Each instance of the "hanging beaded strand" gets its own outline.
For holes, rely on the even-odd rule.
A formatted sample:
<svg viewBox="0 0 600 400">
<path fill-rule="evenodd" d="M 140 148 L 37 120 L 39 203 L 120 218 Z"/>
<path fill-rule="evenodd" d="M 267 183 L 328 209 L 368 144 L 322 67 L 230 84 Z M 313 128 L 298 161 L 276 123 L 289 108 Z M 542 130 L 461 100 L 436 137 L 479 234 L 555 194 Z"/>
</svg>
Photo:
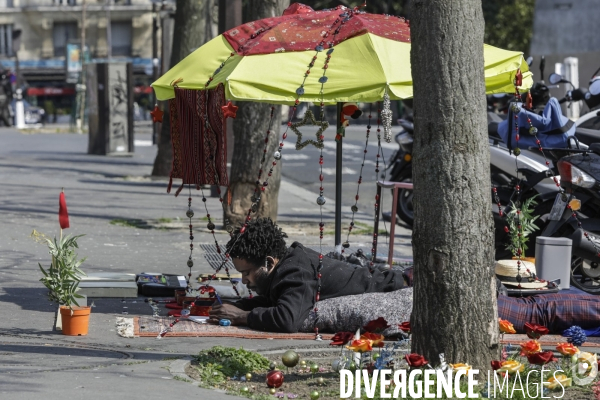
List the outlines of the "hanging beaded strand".
<svg viewBox="0 0 600 400">
<path fill-rule="evenodd" d="M 362 182 L 363 169 L 365 165 L 366 157 L 368 150 L 368 143 L 370 135 L 372 114 L 371 113 L 371 104 L 368 117 L 368 123 L 366 133 L 365 147 L 363 151 L 363 158 L 360 169 L 359 176 L 357 183 L 357 189 L 355 197 L 355 203 L 351 207 L 352 214 L 351 221 L 349 225 L 347 237 L 346 241 L 342 245 L 342 253 L 344 253 L 346 249 L 350 247 L 349 237 L 355 224 L 355 214 L 359 211 L 358 206 L 360 186 Z"/>
<path fill-rule="evenodd" d="M 378 112 L 377 127 L 378 151 L 376 157 L 376 169 L 375 167 L 376 177 L 379 172 L 379 162 L 381 147 L 381 107 L 378 101 Z M 377 232 L 373 231 L 373 236 L 371 254 L 371 260 L 369 264 L 369 268 L 370 272 L 373 272 L 376 255 Z M 374 209 L 376 218 L 379 213 L 378 203 L 379 197 L 376 193 L 375 198 Z"/>
<path fill-rule="evenodd" d="M 192 219 L 194 215 L 194 212 L 191 207 L 192 198 L 191 195 L 191 185 L 188 184 L 189 193 L 188 202 L 188 209 L 186 215 L 189 219 L 189 226 L 190 254 L 187 263 L 189 270 L 186 281 L 187 281 L 187 289 L 188 291 L 192 290 L 190 280 L 191 280 L 193 263 L 193 239 L 194 241 L 193 230 Z"/>
</svg>

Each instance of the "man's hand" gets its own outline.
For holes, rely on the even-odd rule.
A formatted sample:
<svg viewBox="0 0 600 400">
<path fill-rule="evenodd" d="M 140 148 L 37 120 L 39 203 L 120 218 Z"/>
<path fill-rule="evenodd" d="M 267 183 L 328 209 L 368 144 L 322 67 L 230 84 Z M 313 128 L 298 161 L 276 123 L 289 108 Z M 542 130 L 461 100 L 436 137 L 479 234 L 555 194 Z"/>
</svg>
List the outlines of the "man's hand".
<svg viewBox="0 0 600 400">
<path fill-rule="evenodd" d="M 244 311 L 230 304 L 224 304 L 222 305 L 217 305 L 213 306 L 211 310 L 209 315 L 211 321 L 218 323 L 220 319 L 227 319 L 231 321 L 232 325 L 247 325 L 247 316 L 249 313 L 249 311 Z"/>
</svg>

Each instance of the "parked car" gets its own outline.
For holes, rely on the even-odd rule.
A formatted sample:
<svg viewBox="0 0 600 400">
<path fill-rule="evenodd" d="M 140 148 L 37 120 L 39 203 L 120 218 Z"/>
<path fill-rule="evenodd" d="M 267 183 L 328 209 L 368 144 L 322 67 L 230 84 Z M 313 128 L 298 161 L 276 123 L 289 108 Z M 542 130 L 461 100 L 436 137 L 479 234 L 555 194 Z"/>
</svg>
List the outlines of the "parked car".
<svg viewBox="0 0 600 400">
<path fill-rule="evenodd" d="M 29 125 L 32 124 L 41 124 L 45 122 L 45 111 L 43 108 L 36 106 L 32 106 L 27 100 L 23 100 L 25 115 L 25 124 Z M 14 98 L 11 103 L 12 114 L 14 119 L 13 123 L 16 125 L 16 100 Z"/>
</svg>

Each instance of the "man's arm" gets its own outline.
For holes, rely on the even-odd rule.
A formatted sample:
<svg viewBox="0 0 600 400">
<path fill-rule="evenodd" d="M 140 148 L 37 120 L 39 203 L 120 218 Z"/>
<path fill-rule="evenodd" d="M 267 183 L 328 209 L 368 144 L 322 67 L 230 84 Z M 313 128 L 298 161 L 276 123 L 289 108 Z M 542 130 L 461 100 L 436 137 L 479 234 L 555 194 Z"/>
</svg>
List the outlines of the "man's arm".
<svg viewBox="0 0 600 400">
<path fill-rule="evenodd" d="M 258 307 L 253 309 L 247 316 L 247 323 L 249 327 L 258 330 L 276 332 L 283 332 L 290 333 L 297 332 L 301 325 L 308 315 L 313 306 L 316 289 L 316 281 L 314 276 L 306 269 L 291 265 L 287 266 L 283 265 L 278 268 L 277 274 L 274 278 L 274 283 L 271 289 L 271 298 L 275 298 L 275 305 L 268 307 Z"/>
<path fill-rule="evenodd" d="M 242 299 L 229 303 L 240 309 L 246 311 L 250 311 L 258 307 L 269 307 L 271 304 L 268 298 L 264 296 L 253 296 L 255 297 Z"/>
</svg>

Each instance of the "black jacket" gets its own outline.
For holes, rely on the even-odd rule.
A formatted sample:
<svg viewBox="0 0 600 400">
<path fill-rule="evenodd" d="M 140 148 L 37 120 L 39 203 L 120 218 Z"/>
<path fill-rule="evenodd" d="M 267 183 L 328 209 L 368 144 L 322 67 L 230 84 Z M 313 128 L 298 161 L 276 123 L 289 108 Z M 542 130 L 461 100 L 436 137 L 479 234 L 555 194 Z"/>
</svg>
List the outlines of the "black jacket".
<svg viewBox="0 0 600 400">
<path fill-rule="evenodd" d="M 270 282 L 269 289 L 266 294 L 249 299 L 244 299 L 236 302 L 236 306 L 246 311 L 250 311 L 247 320 L 247 325 L 253 329 L 274 332 L 283 332 L 290 333 L 297 332 L 314 306 L 317 289 L 317 269 L 319 262 L 319 253 L 305 247 L 298 242 L 294 242 L 288 250 L 287 255 L 280 260 L 269 276 Z M 376 271 L 371 274 L 368 268 L 353 265 L 324 256 L 322 272 L 320 300 L 325 300 L 330 298 L 374 292 L 385 292 L 397 290 L 403 287 L 404 281 L 400 271 Z"/>
</svg>

